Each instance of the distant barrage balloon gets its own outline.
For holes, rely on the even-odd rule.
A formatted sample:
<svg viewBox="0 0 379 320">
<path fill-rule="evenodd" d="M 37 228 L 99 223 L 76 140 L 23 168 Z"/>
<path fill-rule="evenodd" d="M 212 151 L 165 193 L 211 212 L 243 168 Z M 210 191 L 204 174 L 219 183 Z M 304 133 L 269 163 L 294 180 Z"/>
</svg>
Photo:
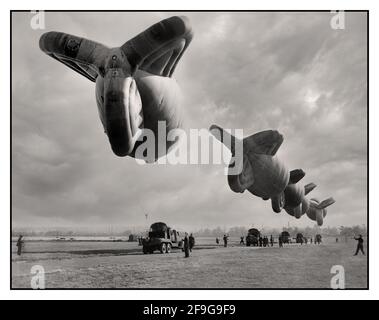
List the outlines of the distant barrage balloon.
<svg viewBox="0 0 379 320">
<path fill-rule="evenodd" d="M 276 157 L 276 153 L 283 141 L 283 137 L 277 130 L 267 130 L 252 135 L 243 139 L 242 143 L 243 149 L 243 159 L 237 159 L 229 165 L 229 173 L 235 165 L 242 166 L 240 174 L 228 174 L 228 182 L 232 191 L 242 193 L 247 189 L 252 194 L 265 200 L 271 199 L 272 207 L 274 211 L 279 213 L 285 204 L 284 190 L 288 184 L 290 175 L 289 171 L 283 163 Z M 231 151 L 233 156 L 235 156 L 234 146 L 238 144 L 238 139 L 216 125 L 212 125 L 209 130 L 214 136 L 228 147 Z"/>
<path fill-rule="evenodd" d="M 40 47 L 42 51 L 94 82 L 96 82 L 96 100 L 100 118 L 114 153 L 118 156 L 136 156 L 135 150 L 143 142 L 138 140 L 144 130 L 149 129 L 153 131 L 156 140 L 154 161 L 168 153 L 168 149 L 178 142 L 167 140 L 163 148 L 156 145 L 162 140 L 158 138 L 158 121 L 165 121 L 166 127 L 166 137 L 170 130 L 180 128 L 183 122 L 180 104 L 180 91 L 176 82 L 172 77 L 176 66 L 192 39 L 193 35 L 188 18 L 175 16 L 155 24 L 119 47 L 109 48 L 99 43 L 75 36 L 59 32 L 47 32 L 40 37 Z"/>
<path fill-rule="evenodd" d="M 313 182 L 303 186 L 298 183 L 305 175 L 305 172 L 301 169 L 295 169 L 290 172 L 290 177 L 289 182 L 287 186 L 284 191 L 285 203 L 284 209 L 289 215 L 293 216 L 298 219 L 305 214 L 309 207 L 309 200 L 304 196 L 313 190 L 316 186 Z"/>
<path fill-rule="evenodd" d="M 329 198 L 321 202 L 314 198 L 310 200 L 310 203 L 309 208 L 306 213 L 309 218 L 314 221 L 316 221 L 319 226 L 323 226 L 323 221 L 327 214 L 327 210 L 326 208 L 336 202 L 335 201 L 332 197 Z"/>
</svg>

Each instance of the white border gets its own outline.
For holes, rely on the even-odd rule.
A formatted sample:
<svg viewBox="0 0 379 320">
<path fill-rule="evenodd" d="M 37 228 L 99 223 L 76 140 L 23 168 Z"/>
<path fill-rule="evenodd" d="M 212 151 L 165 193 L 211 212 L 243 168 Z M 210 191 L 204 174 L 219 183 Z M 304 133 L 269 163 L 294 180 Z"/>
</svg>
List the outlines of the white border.
<svg viewBox="0 0 379 320">
<path fill-rule="evenodd" d="M 1 196 L 0 249 L 1 260 L 0 267 L 0 299 L 155 299 L 162 295 L 157 295 L 157 291 L 147 290 L 107 291 L 106 295 L 103 291 L 9 291 L 10 278 L 9 243 L 9 217 L 10 199 L 9 180 L 10 176 L 9 149 L 10 118 L 9 109 L 10 102 L 9 97 L 10 88 L 9 77 L 10 71 L 9 42 L 10 10 L 36 9 L 75 10 L 81 9 L 102 10 L 129 10 L 152 9 L 167 10 L 172 9 L 221 10 L 301 10 L 332 9 L 343 10 L 370 10 L 370 122 L 370 222 L 370 291 L 284 291 L 276 291 L 216 290 L 164 291 L 165 299 L 252 299 L 256 300 L 265 299 L 294 299 L 377 299 L 379 286 L 378 277 L 378 237 L 375 232 L 378 228 L 378 214 L 372 204 L 372 200 L 379 193 L 375 181 L 379 179 L 379 172 L 375 164 L 379 163 L 378 150 L 378 143 L 374 144 L 376 139 L 379 139 L 378 109 L 375 103 L 377 94 L 374 89 L 378 87 L 375 79 L 378 73 L 378 66 L 373 57 L 378 57 L 378 44 L 374 37 L 379 33 L 377 22 L 379 18 L 377 2 L 364 0 L 358 1 L 334 1 L 330 0 L 308 1 L 293 0 L 284 2 L 267 0 L 262 2 L 250 3 L 245 0 L 217 1 L 217 7 L 214 1 L 194 0 L 185 3 L 171 0 L 164 0 L 158 6 L 156 1 L 119 1 L 90 3 L 68 0 L 61 2 L 44 1 L 24 1 L 12 2 L 1 1 L 1 30 L 0 35 L 2 44 L 1 57 L 1 94 L 3 98 L 0 130 L 1 148 L 0 167 L 1 187 L 0 192 Z"/>
</svg>

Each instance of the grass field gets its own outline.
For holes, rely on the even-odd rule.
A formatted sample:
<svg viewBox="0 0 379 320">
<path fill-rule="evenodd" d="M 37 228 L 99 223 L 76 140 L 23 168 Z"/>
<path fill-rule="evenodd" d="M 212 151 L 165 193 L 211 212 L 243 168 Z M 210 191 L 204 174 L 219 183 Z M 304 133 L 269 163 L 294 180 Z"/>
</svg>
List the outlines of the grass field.
<svg viewBox="0 0 379 320">
<path fill-rule="evenodd" d="M 30 288 L 31 275 L 30 270 L 35 265 L 41 265 L 45 271 L 45 288 L 253 288 L 330 288 L 331 268 L 335 265 L 341 265 L 345 268 L 346 288 L 367 288 L 367 257 L 362 255 L 354 257 L 355 241 L 335 243 L 331 242 L 320 245 L 288 245 L 281 249 L 276 246 L 272 248 L 256 248 L 239 246 L 236 240 L 227 248 L 204 243 L 198 245 L 189 258 L 185 259 L 181 251 L 175 250 L 169 254 L 161 254 L 143 255 L 136 243 L 110 243 L 50 244 L 47 251 L 46 244 L 28 244 L 29 251 L 20 257 L 12 253 L 12 288 Z"/>
</svg>

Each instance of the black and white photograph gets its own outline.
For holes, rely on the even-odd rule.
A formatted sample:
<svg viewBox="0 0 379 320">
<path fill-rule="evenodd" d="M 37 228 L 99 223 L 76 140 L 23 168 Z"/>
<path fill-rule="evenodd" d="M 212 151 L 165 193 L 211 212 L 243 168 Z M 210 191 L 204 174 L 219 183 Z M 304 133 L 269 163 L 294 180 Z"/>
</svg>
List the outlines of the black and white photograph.
<svg viewBox="0 0 379 320">
<path fill-rule="evenodd" d="M 160 289 L 218 289 L 222 290 L 301 289 L 369 289 L 368 125 L 369 61 L 369 14 L 368 10 L 196 11 L 88 11 L 14 10 L 10 12 L 11 70 L 11 134 L 10 283 L 10 291 L 41 289 Z"/>
</svg>

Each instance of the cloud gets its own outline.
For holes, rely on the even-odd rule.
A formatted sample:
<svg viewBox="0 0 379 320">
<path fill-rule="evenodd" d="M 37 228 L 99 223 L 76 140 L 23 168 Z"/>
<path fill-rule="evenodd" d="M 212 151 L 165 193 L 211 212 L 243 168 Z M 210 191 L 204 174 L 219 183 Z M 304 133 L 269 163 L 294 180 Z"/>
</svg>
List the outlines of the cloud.
<svg viewBox="0 0 379 320">
<path fill-rule="evenodd" d="M 216 13 L 188 13 L 196 36 L 176 69 L 175 76 L 183 92 L 183 108 L 186 114 L 186 125 L 190 128 L 207 128 L 214 123 L 230 128 L 243 128 L 246 136 L 268 128 L 279 130 L 286 138 L 278 153 L 289 169 L 303 168 L 307 173 L 303 183 L 314 182 L 319 186 L 312 192 L 312 197 L 325 198 L 333 195 L 337 201 L 329 210 L 326 223 L 332 225 L 364 223 L 366 218 L 367 145 L 366 132 L 367 104 L 366 13 L 346 13 L 346 30 L 334 30 L 330 28 L 331 13 Z M 290 222 L 295 225 L 312 225 L 306 217 L 296 222 L 285 213 L 279 215 L 273 213 L 270 204 L 247 193 L 235 194 L 229 188 L 221 165 L 160 166 L 156 165 L 140 166 L 132 158 L 118 158 L 113 155 L 97 114 L 94 84 L 42 53 L 38 47 L 38 40 L 43 31 L 33 31 L 29 24 L 31 13 L 13 13 L 12 80 L 13 91 L 12 122 L 12 204 L 14 225 L 40 226 L 67 225 L 73 226 L 110 225 L 144 225 L 146 211 L 153 220 L 161 220 L 186 228 L 241 225 L 282 226 Z M 46 31 L 55 30 L 86 37 L 111 46 L 118 46 L 148 26 L 173 13 L 46 13 Z"/>
</svg>

